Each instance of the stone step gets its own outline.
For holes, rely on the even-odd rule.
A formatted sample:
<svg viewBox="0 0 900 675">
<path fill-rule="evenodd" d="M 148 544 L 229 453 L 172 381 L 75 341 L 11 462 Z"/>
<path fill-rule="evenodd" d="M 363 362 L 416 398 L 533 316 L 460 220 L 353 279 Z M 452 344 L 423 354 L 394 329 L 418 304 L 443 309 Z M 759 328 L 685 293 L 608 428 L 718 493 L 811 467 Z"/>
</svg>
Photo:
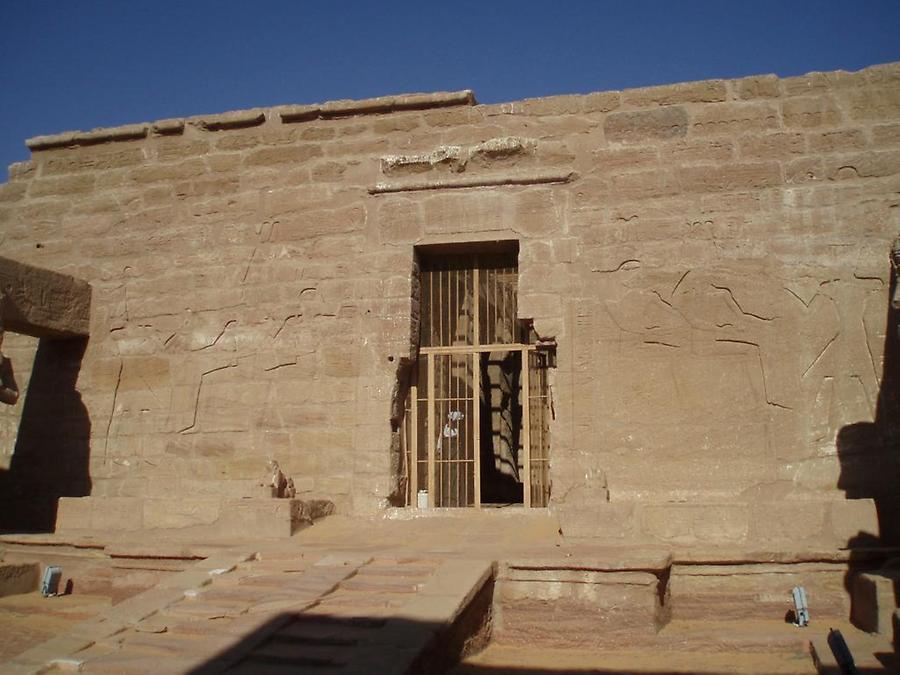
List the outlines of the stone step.
<svg viewBox="0 0 900 675">
<path fill-rule="evenodd" d="M 863 532 L 879 537 L 879 524 L 874 500 L 826 498 L 786 500 L 746 501 L 737 498 L 729 501 L 705 501 L 696 498 L 689 503 L 677 502 L 613 501 L 595 503 L 590 509 L 569 507 L 564 503 L 554 507 L 564 538 L 577 540 L 588 539 L 615 544 L 641 545 L 658 544 L 688 546 L 726 545 L 739 546 L 751 543 L 758 547 L 790 548 L 815 546 L 825 549 L 846 548 L 849 541 Z"/>
<path fill-rule="evenodd" d="M 739 654 L 714 650 L 705 651 L 673 652 L 660 649 L 632 649 L 622 647 L 599 650 L 569 650 L 536 645 L 515 646 L 493 643 L 483 651 L 467 658 L 450 672 L 454 675 L 483 675 L 487 673 L 542 673 L 546 672 L 597 673 L 618 673 L 682 675 L 721 675 L 725 673 L 740 673 L 744 675 L 817 675 L 807 648 L 797 653 L 781 654 L 761 653 Z"/>
<path fill-rule="evenodd" d="M 900 568 L 884 568 L 879 570 L 860 573 L 854 577 L 851 592 L 851 620 L 855 626 L 867 632 L 892 636 L 896 640 L 894 617 L 898 606 L 898 593 L 900 593 Z"/>
<path fill-rule="evenodd" d="M 322 500 L 283 499 L 259 497 L 253 498 L 228 498 L 219 496 L 185 498 L 105 497 L 60 497 L 55 531 L 62 533 L 143 531 L 157 529 L 189 534 L 195 532 L 208 538 L 219 536 L 238 536 L 251 539 L 288 537 L 298 530 L 333 512 L 333 503 Z"/>
<path fill-rule="evenodd" d="M 796 586 L 802 586 L 806 591 L 811 618 L 815 622 L 826 620 L 842 620 L 849 616 L 850 607 L 846 593 L 847 569 L 845 563 L 814 562 L 789 564 L 764 563 L 744 564 L 674 564 L 668 582 L 672 618 L 682 620 L 706 620 L 714 618 L 721 620 L 755 619 L 764 620 L 786 620 L 794 608 L 791 591 Z"/>
</svg>

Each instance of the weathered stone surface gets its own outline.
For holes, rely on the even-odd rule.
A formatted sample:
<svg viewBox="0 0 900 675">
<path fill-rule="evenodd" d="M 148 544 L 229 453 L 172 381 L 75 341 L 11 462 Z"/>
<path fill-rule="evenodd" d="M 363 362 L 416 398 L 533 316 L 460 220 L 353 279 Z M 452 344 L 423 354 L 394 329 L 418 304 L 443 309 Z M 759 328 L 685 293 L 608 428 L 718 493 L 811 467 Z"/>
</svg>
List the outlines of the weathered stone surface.
<svg viewBox="0 0 900 675">
<path fill-rule="evenodd" d="M 726 85 L 723 80 L 709 80 L 705 81 L 658 86 L 639 89 L 625 90 L 622 97 L 624 104 L 639 107 L 649 107 L 655 105 L 667 105 L 683 103 L 704 103 L 725 101 L 727 96 Z"/>
<path fill-rule="evenodd" d="M 260 110 L 245 110 L 206 116 L 202 116 L 188 120 L 189 123 L 195 124 L 201 128 L 210 131 L 215 131 L 231 129 L 237 129 L 261 125 L 265 120 L 265 113 Z"/>
<path fill-rule="evenodd" d="M 0 258 L 0 293 L 2 297 L 2 319 L 5 330 L 23 333 L 37 337 L 86 337 L 90 331 L 91 288 L 88 283 L 66 275 L 35 267 L 5 258 Z"/>
<path fill-rule="evenodd" d="M 11 595 L 27 593 L 38 590 L 40 567 L 37 563 L 6 563 L 0 562 L 0 597 Z"/>
<path fill-rule="evenodd" d="M 686 135 L 689 120 L 686 111 L 680 107 L 669 107 L 664 109 L 630 112 L 615 112 L 608 115 L 604 125 L 605 134 L 608 139 L 614 141 L 643 142 L 668 139 Z"/>
<path fill-rule="evenodd" d="M 800 78 L 755 77 L 477 106 L 470 91 L 260 109 L 32 140 L 33 157 L 0 190 L 3 255 L 84 278 L 95 289 L 91 338 L 76 384 L 88 418 L 93 498 L 137 500 L 85 516 L 109 527 L 209 522 L 213 509 L 202 500 L 257 499 L 250 483 L 269 459 L 277 459 L 304 500 L 333 499 L 338 510 L 372 512 L 387 505 L 400 464 L 391 425 L 399 355 L 408 356 L 417 309 L 416 247 L 519 242 L 518 316 L 558 342 L 557 367 L 552 369 L 551 478 L 565 533 L 623 543 L 635 538 L 668 546 L 709 542 L 788 546 L 793 539 L 835 548 L 862 534 L 881 537 L 873 501 L 885 492 L 891 461 L 877 441 L 896 434 L 894 332 L 889 331 L 890 244 L 897 236 L 900 110 L 895 66 L 851 74 L 814 74 Z M 232 505 L 244 528 L 293 518 L 284 505 L 242 509 Z M 133 505 L 166 497 L 167 490 L 197 507 L 170 510 Z M 10 342 L 22 381 L 35 349 Z M 52 423 L 41 421 L 53 443 L 71 434 L 72 422 Z M 20 417 L 5 410 L 3 439 L 15 439 Z M 74 504 L 64 504 L 61 523 L 84 521 Z M 85 309 L 76 334 L 88 332 Z"/>
<path fill-rule="evenodd" d="M 763 75 L 744 78 L 736 81 L 735 86 L 739 99 L 770 98 L 777 98 L 780 94 L 779 80 L 777 76 L 773 75 Z"/>
</svg>

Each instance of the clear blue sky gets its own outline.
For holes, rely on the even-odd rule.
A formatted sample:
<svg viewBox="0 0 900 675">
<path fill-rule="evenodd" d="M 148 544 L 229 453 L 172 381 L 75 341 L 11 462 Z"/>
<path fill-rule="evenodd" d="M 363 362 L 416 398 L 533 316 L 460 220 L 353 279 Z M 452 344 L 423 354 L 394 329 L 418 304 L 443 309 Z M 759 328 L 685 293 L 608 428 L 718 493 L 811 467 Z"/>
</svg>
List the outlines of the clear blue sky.
<svg viewBox="0 0 900 675">
<path fill-rule="evenodd" d="M 688 80 L 770 73 L 788 76 L 815 70 L 852 69 L 900 59 L 900 0 L 793 1 L 747 0 L 492 1 L 488 0 L 403 1 L 173 0 L 0 0 L 0 166 L 29 157 L 23 140 L 33 135 L 252 107 L 411 92 L 473 88 L 480 102 L 497 102 L 544 95 L 596 91 Z"/>
</svg>

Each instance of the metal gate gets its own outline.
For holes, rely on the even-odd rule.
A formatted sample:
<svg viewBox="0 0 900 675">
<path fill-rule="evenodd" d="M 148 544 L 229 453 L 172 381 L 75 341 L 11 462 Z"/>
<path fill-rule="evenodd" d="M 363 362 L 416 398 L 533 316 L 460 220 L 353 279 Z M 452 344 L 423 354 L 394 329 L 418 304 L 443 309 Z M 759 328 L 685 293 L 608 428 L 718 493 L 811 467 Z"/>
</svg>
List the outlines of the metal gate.
<svg viewBox="0 0 900 675">
<path fill-rule="evenodd" d="M 401 440 L 406 476 L 406 502 L 413 507 L 480 507 L 482 500 L 481 472 L 482 414 L 482 359 L 495 352 L 520 352 L 516 399 L 521 402 L 520 424 L 522 501 L 524 506 L 546 506 L 549 500 L 549 392 L 547 378 L 548 354 L 525 340 L 516 317 L 517 271 L 514 254 L 442 257 L 422 265 L 420 276 L 420 353 L 407 398 Z"/>
</svg>

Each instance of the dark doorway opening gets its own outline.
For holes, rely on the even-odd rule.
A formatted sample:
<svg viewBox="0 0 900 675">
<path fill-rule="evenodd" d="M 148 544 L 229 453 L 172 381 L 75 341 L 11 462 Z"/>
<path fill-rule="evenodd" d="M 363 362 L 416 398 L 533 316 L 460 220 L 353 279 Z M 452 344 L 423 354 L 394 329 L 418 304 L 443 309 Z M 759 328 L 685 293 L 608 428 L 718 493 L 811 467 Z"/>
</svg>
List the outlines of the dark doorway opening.
<svg viewBox="0 0 900 675">
<path fill-rule="evenodd" d="M 522 427 L 521 376 L 521 351 L 498 351 L 481 353 L 481 433 L 480 437 L 481 473 L 481 501 L 483 505 L 523 504 Z"/>
</svg>

